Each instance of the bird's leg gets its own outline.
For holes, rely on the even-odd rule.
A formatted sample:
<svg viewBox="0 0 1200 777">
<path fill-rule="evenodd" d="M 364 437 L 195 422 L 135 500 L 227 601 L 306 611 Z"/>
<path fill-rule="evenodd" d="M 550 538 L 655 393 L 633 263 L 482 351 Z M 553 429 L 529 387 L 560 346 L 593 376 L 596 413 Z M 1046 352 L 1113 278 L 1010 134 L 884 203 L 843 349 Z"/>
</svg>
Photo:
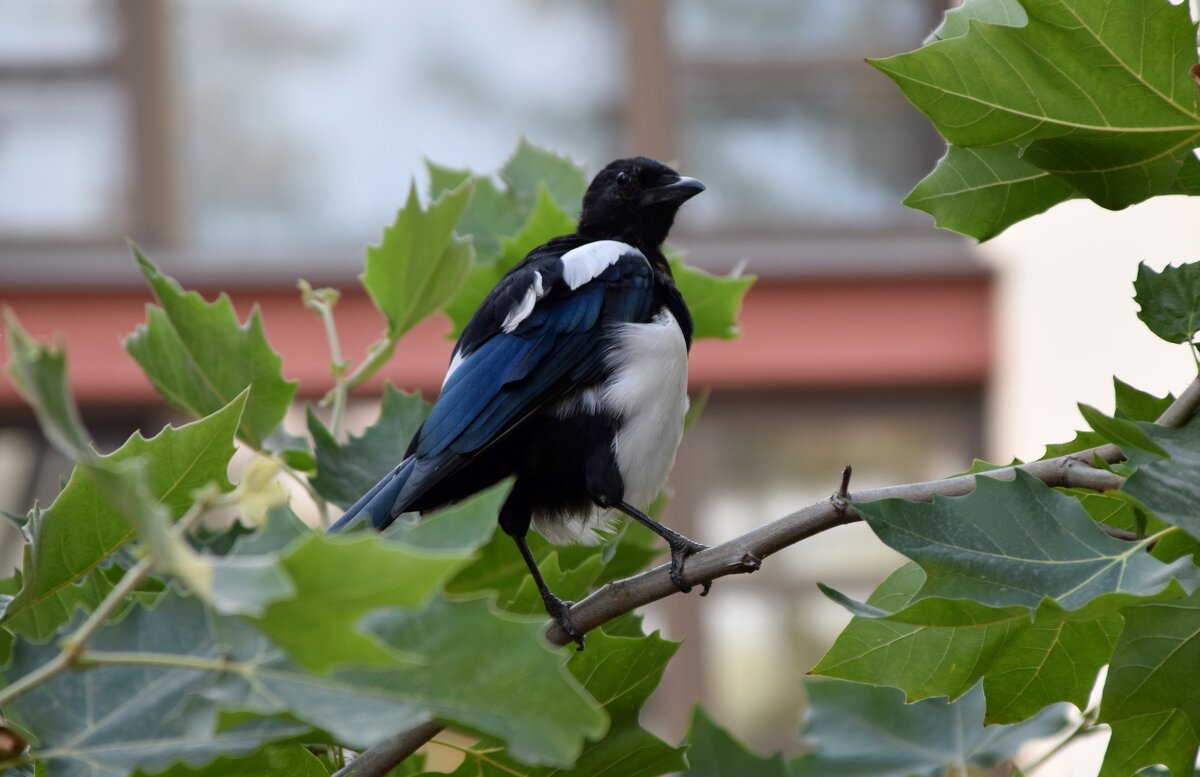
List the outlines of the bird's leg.
<svg viewBox="0 0 1200 777">
<path fill-rule="evenodd" d="M 665 540 L 669 544 L 671 552 L 671 568 L 670 573 L 672 581 L 681 592 L 687 593 L 692 589 L 683 580 L 683 567 L 686 557 L 709 547 L 696 542 L 659 523 L 628 503 L 622 500 L 614 506 L 630 517 L 646 526 Z M 708 595 L 712 581 L 705 581 L 703 585 L 702 596 Z"/>
<path fill-rule="evenodd" d="M 524 535 L 512 535 L 542 596 L 546 611 L 578 645 L 577 651 L 583 651 L 585 643 L 584 634 L 577 629 L 571 620 L 569 609 L 572 602 L 562 600 L 550 591 L 539 570 L 527 543 Z"/>
</svg>

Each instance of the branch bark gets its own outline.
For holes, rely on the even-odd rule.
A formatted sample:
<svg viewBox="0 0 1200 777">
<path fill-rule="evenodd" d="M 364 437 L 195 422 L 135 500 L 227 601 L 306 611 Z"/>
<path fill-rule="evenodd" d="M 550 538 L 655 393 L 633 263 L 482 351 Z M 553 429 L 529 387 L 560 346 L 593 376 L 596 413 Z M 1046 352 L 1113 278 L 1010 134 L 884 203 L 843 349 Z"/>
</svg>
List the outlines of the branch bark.
<svg viewBox="0 0 1200 777">
<path fill-rule="evenodd" d="M 846 493 L 849 468 L 843 473 L 842 483 L 830 498 L 799 510 L 734 539 L 688 557 L 684 571 L 685 582 L 693 587 L 725 576 L 756 571 L 766 557 L 824 531 L 861 520 L 852 503 L 894 498 L 926 502 L 936 495 L 959 496 L 972 492 L 978 477 L 1012 480 L 1018 468 L 1053 487 L 1077 487 L 1103 490 L 1120 487 L 1124 479 L 1092 464 L 1096 459 L 1111 464 L 1125 459 L 1118 446 L 1109 444 L 1062 456 L 973 475 Z M 668 563 L 635 576 L 608 583 L 571 607 L 570 616 L 577 628 L 585 633 L 627 612 L 679 592 L 670 578 Z M 381 777 L 445 728 L 434 721 L 402 732 L 366 750 L 332 777 Z M 1155 422 L 1161 426 L 1180 427 L 1194 415 L 1200 403 L 1200 379 L 1199 375 Z M 551 623 L 545 638 L 554 645 L 563 646 L 573 641 L 556 623 Z"/>
</svg>

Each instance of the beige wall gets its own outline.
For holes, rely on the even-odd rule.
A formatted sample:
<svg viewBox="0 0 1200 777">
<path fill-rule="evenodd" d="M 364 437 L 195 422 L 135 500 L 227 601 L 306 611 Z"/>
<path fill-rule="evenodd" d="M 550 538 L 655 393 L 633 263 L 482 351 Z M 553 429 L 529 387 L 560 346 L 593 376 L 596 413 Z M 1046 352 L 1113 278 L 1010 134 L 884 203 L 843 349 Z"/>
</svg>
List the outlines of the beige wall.
<svg viewBox="0 0 1200 777">
<path fill-rule="evenodd" d="M 1137 319 L 1132 284 L 1140 260 L 1158 269 L 1167 264 L 1200 260 L 1200 198 L 1164 197 L 1118 212 L 1106 211 L 1089 202 L 1069 202 L 1014 227 L 979 248 L 996 272 L 996 367 L 990 388 L 988 418 L 989 456 L 994 460 L 1037 458 L 1043 444 L 1072 438 L 1074 429 L 1084 426 L 1075 402 L 1086 402 L 1110 413 L 1113 407 L 1112 376 L 1154 393 L 1180 392 L 1196 373 L 1195 365 L 1186 348 L 1161 341 Z"/>
</svg>

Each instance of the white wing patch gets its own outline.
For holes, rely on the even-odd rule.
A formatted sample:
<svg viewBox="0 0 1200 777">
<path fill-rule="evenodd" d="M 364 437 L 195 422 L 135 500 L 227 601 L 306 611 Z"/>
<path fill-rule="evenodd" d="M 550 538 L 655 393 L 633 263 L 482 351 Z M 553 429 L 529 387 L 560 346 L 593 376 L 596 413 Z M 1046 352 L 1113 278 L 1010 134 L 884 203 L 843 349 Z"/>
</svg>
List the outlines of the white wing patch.
<svg viewBox="0 0 1200 777">
<path fill-rule="evenodd" d="M 639 250 L 626 243 L 610 240 L 600 240 L 585 244 L 565 253 L 561 258 L 563 266 L 563 278 L 569 288 L 574 290 L 596 278 L 606 269 L 618 261 L 622 256 L 629 255 L 645 258 Z"/>
<path fill-rule="evenodd" d="M 443 381 L 442 386 L 444 386 L 451 376 L 459 367 L 463 363 L 464 357 L 461 349 L 456 349 L 453 356 Z"/>
<path fill-rule="evenodd" d="M 533 282 L 527 290 L 520 303 L 509 312 L 502 325 L 502 329 L 507 333 L 512 333 L 529 315 L 533 310 L 536 303 L 545 293 L 540 272 L 535 272 Z"/>
</svg>

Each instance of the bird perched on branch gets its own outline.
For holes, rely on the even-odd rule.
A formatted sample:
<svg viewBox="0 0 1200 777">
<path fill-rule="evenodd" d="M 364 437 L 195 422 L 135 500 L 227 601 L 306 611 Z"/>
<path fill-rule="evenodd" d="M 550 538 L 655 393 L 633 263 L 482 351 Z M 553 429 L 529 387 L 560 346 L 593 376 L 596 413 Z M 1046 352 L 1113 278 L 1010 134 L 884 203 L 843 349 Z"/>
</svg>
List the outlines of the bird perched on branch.
<svg viewBox="0 0 1200 777">
<path fill-rule="evenodd" d="M 584 637 L 570 620 L 569 605 L 548 589 L 525 538 L 531 524 L 552 543 L 594 543 L 616 509 L 661 535 L 671 547 L 671 580 L 685 593 L 684 558 L 705 547 L 659 524 L 641 511 L 664 485 L 680 442 L 687 406 L 687 360 L 693 324 L 661 249 L 680 205 L 705 189 L 702 183 L 645 156 L 614 161 L 598 173 L 586 191 L 576 233 L 555 238 L 535 249 L 501 279 L 480 305 L 456 344 L 439 397 L 400 464 L 347 511 L 329 530 L 334 532 L 366 518 L 379 530 L 406 512 L 424 512 L 461 500 L 509 476 L 516 480 L 499 514 L 500 525 L 515 541 L 539 589 L 548 612 L 583 649 Z"/>
</svg>

